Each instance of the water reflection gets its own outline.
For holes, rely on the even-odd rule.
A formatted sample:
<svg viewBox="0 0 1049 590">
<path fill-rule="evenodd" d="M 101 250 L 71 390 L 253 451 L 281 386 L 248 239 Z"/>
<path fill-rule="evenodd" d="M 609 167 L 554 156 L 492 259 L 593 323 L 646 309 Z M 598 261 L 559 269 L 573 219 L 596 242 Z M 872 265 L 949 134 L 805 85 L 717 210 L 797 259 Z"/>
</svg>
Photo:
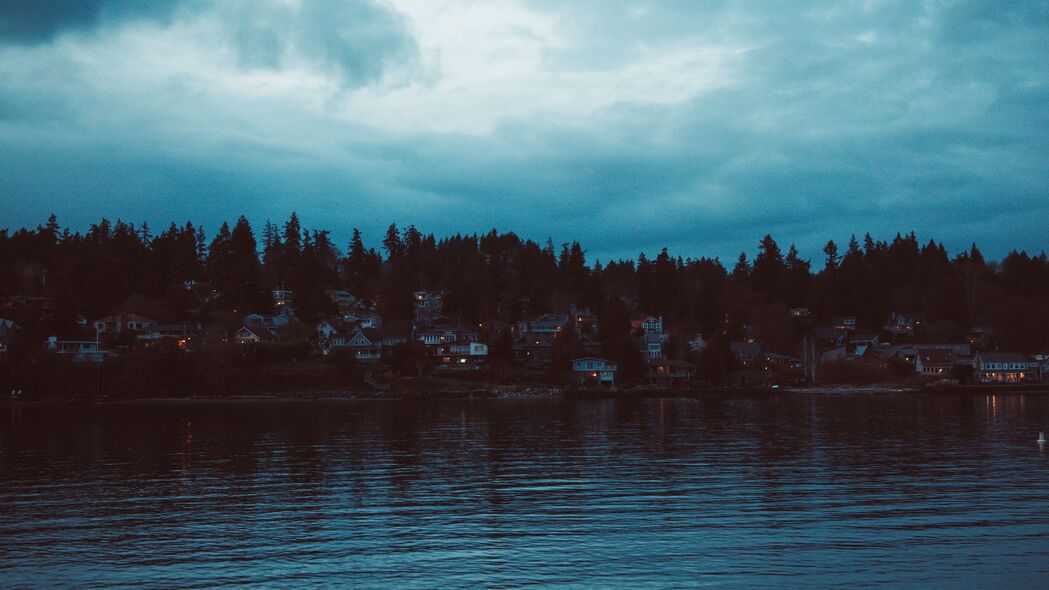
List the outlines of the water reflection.
<svg viewBox="0 0 1049 590">
<path fill-rule="evenodd" d="M 326 580 L 356 585 L 627 586 L 698 584 L 777 585 L 788 579 L 817 587 L 893 583 L 906 586 L 1032 586 L 1049 574 L 1049 497 L 1042 490 L 1047 458 L 1030 444 L 1049 416 L 1047 398 L 1016 396 L 784 396 L 589 401 L 537 400 L 412 402 L 180 403 L 115 406 L 12 406 L 0 422 L 0 579 L 5 585 L 85 586 L 254 584 L 307 585 Z"/>
</svg>

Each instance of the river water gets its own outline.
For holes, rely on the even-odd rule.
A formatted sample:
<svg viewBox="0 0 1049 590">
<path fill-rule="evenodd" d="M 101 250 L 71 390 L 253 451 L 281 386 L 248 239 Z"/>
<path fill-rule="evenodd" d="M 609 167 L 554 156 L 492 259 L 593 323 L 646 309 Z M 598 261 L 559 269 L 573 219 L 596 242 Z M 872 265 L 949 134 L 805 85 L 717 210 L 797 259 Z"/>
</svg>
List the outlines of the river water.
<svg viewBox="0 0 1049 590">
<path fill-rule="evenodd" d="M 1049 456 L 1035 444 L 1039 429 L 1049 431 L 1049 395 L 780 395 L 773 397 L 714 397 L 701 399 L 416 401 L 164 402 L 94 406 L 0 406 L 0 587 L 213 587 L 217 586 L 502 587 L 925 587 L 1035 588 L 1049 586 Z"/>
</svg>

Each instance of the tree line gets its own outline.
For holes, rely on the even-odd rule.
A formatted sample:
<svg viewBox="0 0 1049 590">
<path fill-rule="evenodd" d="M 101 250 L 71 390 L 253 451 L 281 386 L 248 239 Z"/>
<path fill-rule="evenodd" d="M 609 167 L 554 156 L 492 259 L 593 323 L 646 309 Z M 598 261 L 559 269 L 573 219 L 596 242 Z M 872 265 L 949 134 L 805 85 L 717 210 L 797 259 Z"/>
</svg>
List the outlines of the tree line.
<svg viewBox="0 0 1049 590">
<path fill-rule="evenodd" d="M 294 291 L 298 316 L 308 323 L 335 311 L 327 290 L 344 289 L 374 304 L 385 320 L 411 319 L 413 290 L 443 290 L 446 315 L 485 326 L 494 342 L 516 321 L 545 312 L 564 312 L 570 304 L 588 307 L 614 324 L 604 336 L 621 340 L 621 323 L 636 313 L 661 315 L 674 334 L 672 356 L 684 350 L 684 335 L 697 333 L 727 341 L 751 334 L 768 349 L 796 355 L 797 337 L 789 325 L 789 308 L 808 307 L 817 321 L 844 314 L 857 316 L 859 328 L 878 329 L 891 311 L 923 314 L 928 338 L 959 339 L 977 324 L 995 329 L 1001 349 L 1034 352 L 1049 348 L 1049 261 L 1045 255 L 1013 250 L 1000 262 L 987 261 L 976 246 L 951 254 L 937 241 L 920 242 L 914 233 L 898 234 L 890 241 L 851 237 L 843 247 L 831 239 L 816 263 L 802 258 L 793 244 L 785 252 L 770 234 L 759 240 L 752 256 L 744 252 L 728 267 L 715 257 L 683 258 L 661 248 L 653 257 L 642 252 L 636 259 L 589 263 L 580 243 L 542 243 L 501 232 L 438 237 L 390 224 L 379 249 L 367 247 L 357 229 L 343 249 L 333 242 L 329 231 L 303 227 L 294 212 L 283 224 L 265 223 L 258 234 L 244 216 L 210 234 L 189 221 L 154 232 L 147 224 L 102 220 L 82 232 L 61 227 L 54 216 L 34 229 L 0 230 L 0 314 L 40 334 L 70 332 L 80 317 L 93 319 L 121 311 L 141 313 L 161 322 L 207 321 L 216 313 L 268 312 L 272 307 L 271 291 L 277 287 Z M 203 301 L 198 293 L 202 286 L 214 294 Z"/>
</svg>

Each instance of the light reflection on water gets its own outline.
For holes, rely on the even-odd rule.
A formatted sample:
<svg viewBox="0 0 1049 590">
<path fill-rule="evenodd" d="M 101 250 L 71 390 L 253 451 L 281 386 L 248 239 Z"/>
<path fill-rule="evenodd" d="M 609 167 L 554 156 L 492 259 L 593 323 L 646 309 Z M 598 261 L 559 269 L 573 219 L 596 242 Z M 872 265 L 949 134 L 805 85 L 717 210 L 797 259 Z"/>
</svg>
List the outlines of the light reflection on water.
<svg viewBox="0 0 1049 590">
<path fill-rule="evenodd" d="M 546 400 L 383 402 L 184 403 L 0 408 L 0 586 L 199 586 L 230 585 L 481 586 L 618 587 L 704 585 L 1039 587 L 1049 580 L 1049 492 L 1046 487 L 1047 458 L 1034 441 L 1049 421 L 1049 398 L 1034 396 L 779 396 L 775 397 L 580 401 Z"/>
</svg>

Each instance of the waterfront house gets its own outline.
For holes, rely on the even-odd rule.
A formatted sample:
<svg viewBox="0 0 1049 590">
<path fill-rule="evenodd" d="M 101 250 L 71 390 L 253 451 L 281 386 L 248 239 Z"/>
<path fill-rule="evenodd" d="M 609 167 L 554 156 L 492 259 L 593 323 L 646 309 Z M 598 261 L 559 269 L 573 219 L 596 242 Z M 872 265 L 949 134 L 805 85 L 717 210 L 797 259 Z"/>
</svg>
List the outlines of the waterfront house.
<svg viewBox="0 0 1049 590">
<path fill-rule="evenodd" d="M 757 363 L 761 354 L 761 348 L 757 343 L 751 342 L 744 342 L 736 341 L 730 343 L 731 353 L 741 368 L 749 368 L 754 367 Z"/>
<path fill-rule="evenodd" d="M 65 358 L 78 363 L 99 363 L 112 354 L 111 352 L 100 348 L 98 341 L 70 340 L 59 340 L 56 336 L 52 336 L 47 339 L 46 346 L 49 351 L 57 355 L 61 358 Z"/>
<path fill-rule="evenodd" d="M 695 365 L 682 360 L 661 360 L 648 363 L 645 377 L 647 384 L 662 387 L 671 387 L 687 385 L 694 379 L 695 371 Z"/>
<path fill-rule="evenodd" d="M 1049 383 L 1049 354 L 1040 354 L 1035 357 L 1039 362 L 1039 371 L 1038 369 L 1039 380 L 1044 383 Z"/>
<path fill-rule="evenodd" d="M 977 352 L 975 359 L 975 374 L 980 383 L 1020 383 L 1028 379 L 1026 358 L 1023 354 L 1006 352 Z"/>
<path fill-rule="evenodd" d="M 572 360 L 572 365 L 573 377 L 576 383 L 581 385 L 592 383 L 614 386 L 615 382 L 616 365 L 604 359 L 595 357 L 584 357 Z"/>
<path fill-rule="evenodd" d="M 951 375 L 955 362 L 954 355 L 952 351 L 948 349 L 937 349 L 919 348 L 915 357 L 915 370 L 919 375 L 928 376 L 941 376 L 945 377 Z"/>
</svg>

